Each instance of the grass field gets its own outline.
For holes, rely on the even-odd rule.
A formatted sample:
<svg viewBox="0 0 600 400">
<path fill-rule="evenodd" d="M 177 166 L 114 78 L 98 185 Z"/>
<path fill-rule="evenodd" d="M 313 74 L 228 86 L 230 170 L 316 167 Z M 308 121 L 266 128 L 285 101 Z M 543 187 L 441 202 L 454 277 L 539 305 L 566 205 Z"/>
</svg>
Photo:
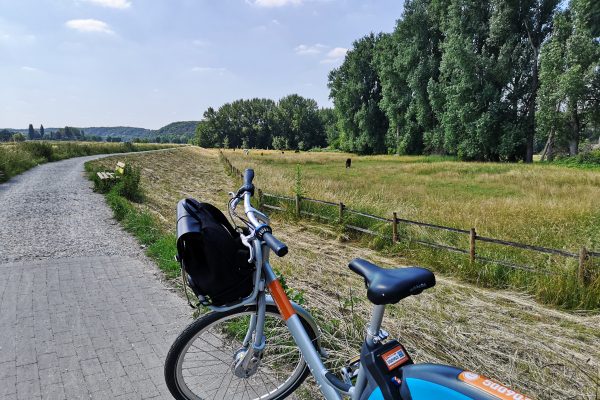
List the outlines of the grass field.
<svg viewBox="0 0 600 400">
<path fill-rule="evenodd" d="M 470 163 L 458 162 L 440 157 L 390 156 L 358 156 L 340 153 L 300 153 L 256 150 L 247 155 L 240 151 L 225 150 L 224 154 L 237 169 L 254 168 L 256 172 L 256 184 L 266 192 L 293 196 L 296 190 L 298 167 L 301 175 L 301 189 L 306 197 L 343 203 L 350 208 L 390 218 L 395 210 L 398 217 L 469 230 L 473 226 L 479 235 L 565 250 L 577 254 L 583 246 L 600 252 L 600 169 L 578 169 L 542 164 Z M 387 251 L 400 252 L 412 262 L 433 266 L 438 270 L 454 274 L 483 285 L 514 288 L 532 293 L 545 302 L 572 309 L 600 309 L 600 273 L 595 274 L 590 285 L 586 287 L 579 285 L 576 278 L 577 260 L 477 242 L 477 253 L 483 257 L 532 267 L 544 273 L 529 273 L 492 264 L 470 263 L 467 257 L 418 245 L 409 239 L 418 239 L 468 249 L 468 236 L 400 224 L 401 243 L 394 248 L 386 246 Z M 383 233 L 391 234 L 391 224 L 379 224 Z M 352 168 L 345 169 L 345 159 L 352 157 Z M 337 215 L 336 208 L 329 208 L 330 214 Z M 378 239 L 372 243 L 381 247 Z"/>
<path fill-rule="evenodd" d="M 575 315 L 542 306 L 523 294 L 483 288 L 438 275 L 438 283 L 435 288 L 417 297 L 410 298 L 388 308 L 384 325 L 393 337 L 399 337 L 417 362 L 437 362 L 457 365 L 489 375 L 537 399 L 575 399 L 598 400 L 600 391 L 600 317 L 596 315 Z M 293 222 L 274 216 L 273 232 L 290 246 L 290 253 L 283 259 L 271 258 L 274 265 L 285 277 L 294 294 L 315 316 L 323 332 L 325 344 L 331 356 L 327 363 L 336 367 L 357 353 L 371 305 L 366 299 L 363 281 L 345 267 L 352 257 L 362 257 L 385 266 L 408 264 L 408 260 L 393 253 L 383 254 L 352 241 L 339 242 L 337 229 L 305 220 Z M 223 209 L 226 204 L 228 191 L 236 189 L 237 185 L 225 172 L 216 151 L 188 147 L 155 153 L 121 155 L 87 163 L 90 168 L 111 168 L 117 159 L 141 168 L 145 200 L 141 203 L 125 203 L 123 199 L 108 197 L 108 203 L 120 213 L 122 224 L 148 246 L 148 252 L 177 284 L 178 265 L 172 260 L 175 253 L 175 205 L 181 198 L 191 197 L 210 202 Z M 314 387 L 303 385 L 303 398 L 315 398 Z"/>
<path fill-rule="evenodd" d="M 43 163 L 62 160 L 75 157 L 99 154 L 104 154 L 150 150 L 172 147 L 176 145 L 146 144 L 116 143 L 89 142 L 27 141 L 28 142 L 10 143 L 0 143 L 0 183 L 31 168 Z"/>
</svg>

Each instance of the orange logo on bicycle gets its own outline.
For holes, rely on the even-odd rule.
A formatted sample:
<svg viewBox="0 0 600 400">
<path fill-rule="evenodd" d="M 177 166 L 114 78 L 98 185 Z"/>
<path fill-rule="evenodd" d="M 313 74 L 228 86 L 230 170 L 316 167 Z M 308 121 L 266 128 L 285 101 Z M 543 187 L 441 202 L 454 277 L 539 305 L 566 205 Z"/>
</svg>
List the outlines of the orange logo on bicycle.
<svg viewBox="0 0 600 400">
<path fill-rule="evenodd" d="M 458 377 L 458 379 L 491 395 L 503 400 L 532 400 L 532 399 L 513 390 L 504 386 L 497 382 L 485 377 L 469 371 L 463 371 Z"/>
</svg>

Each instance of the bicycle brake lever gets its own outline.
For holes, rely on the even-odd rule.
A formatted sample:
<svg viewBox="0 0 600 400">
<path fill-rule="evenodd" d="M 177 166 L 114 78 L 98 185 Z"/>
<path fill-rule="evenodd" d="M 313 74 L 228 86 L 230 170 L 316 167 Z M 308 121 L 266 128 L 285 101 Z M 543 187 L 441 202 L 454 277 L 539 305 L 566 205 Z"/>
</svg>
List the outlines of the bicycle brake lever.
<svg viewBox="0 0 600 400">
<path fill-rule="evenodd" d="M 253 247 L 250 243 L 249 240 L 255 237 L 254 231 L 253 231 L 248 235 L 246 236 L 242 234 L 240 234 L 240 238 L 242 242 L 245 246 L 249 248 L 250 256 L 248 260 L 248 264 L 254 262 L 254 251 Z"/>
</svg>

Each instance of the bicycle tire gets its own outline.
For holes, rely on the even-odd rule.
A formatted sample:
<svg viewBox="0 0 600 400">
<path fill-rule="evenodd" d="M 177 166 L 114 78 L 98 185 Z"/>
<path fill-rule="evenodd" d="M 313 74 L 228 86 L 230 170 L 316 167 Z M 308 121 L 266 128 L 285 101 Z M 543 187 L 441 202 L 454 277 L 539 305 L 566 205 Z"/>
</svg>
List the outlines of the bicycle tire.
<svg viewBox="0 0 600 400">
<path fill-rule="evenodd" d="M 238 315 L 256 313 L 256 305 L 250 305 L 223 312 L 211 312 L 195 320 L 176 338 L 167 355 L 165 362 L 164 373 L 167 386 L 174 398 L 178 400 L 186 400 L 204 398 L 192 392 L 185 382 L 180 369 L 188 350 L 196 338 L 211 327 L 217 325 L 219 321 L 231 319 Z M 257 398 L 271 400 L 284 399 L 295 391 L 303 382 L 310 372 L 308 366 L 300 353 L 298 363 L 299 371 L 295 372 L 272 394 Z M 316 334 L 308 323 L 299 316 L 311 340 L 316 343 Z M 276 306 L 268 305 L 266 309 L 267 316 L 274 316 L 283 320 Z M 269 337 L 267 337 L 266 349 L 269 347 Z M 297 375 L 292 379 L 292 375 Z"/>
</svg>

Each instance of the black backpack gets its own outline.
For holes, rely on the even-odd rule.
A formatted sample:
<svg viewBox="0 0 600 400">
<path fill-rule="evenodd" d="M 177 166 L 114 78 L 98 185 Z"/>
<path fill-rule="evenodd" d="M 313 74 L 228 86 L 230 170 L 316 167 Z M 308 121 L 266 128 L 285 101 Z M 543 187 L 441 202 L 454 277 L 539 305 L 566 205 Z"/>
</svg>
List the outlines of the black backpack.
<svg viewBox="0 0 600 400">
<path fill-rule="evenodd" d="M 204 305 L 211 304 L 217 306 L 234 303 L 249 295 L 253 289 L 253 278 L 254 264 L 248 263 L 249 249 L 241 243 L 240 233 L 234 229 L 223 213 L 211 204 L 199 202 L 194 199 L 188 198 L 179 202 L 177 208 L 177 243 L 178 259 L 181 264 L 182 271 L 187 278 L 187 283 L 197 296 L 205 297 Z"/>
</svg>

